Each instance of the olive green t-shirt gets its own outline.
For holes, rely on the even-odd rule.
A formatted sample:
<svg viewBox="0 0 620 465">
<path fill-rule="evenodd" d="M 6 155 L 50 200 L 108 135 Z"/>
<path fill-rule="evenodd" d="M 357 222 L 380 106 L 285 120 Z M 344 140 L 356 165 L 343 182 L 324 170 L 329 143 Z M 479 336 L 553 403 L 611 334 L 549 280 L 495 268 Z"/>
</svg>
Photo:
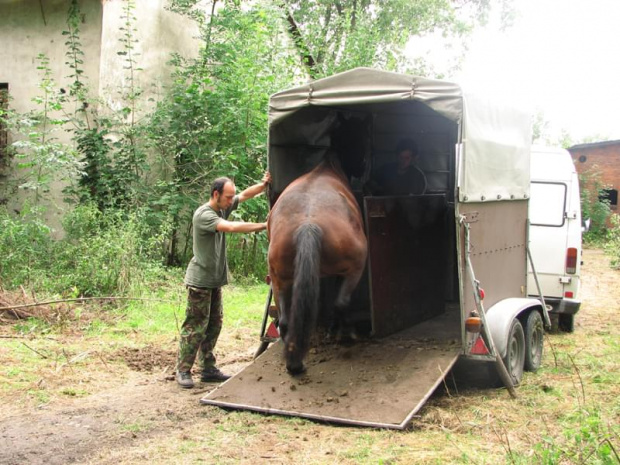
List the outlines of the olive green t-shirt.
<svg viewBox="0 0 620 465">
<path fill-rule="evenodd" d="M 189 286 L 213 289 L 220 287 L 228 283 L 228 273 L 226 252 L 225 233 L 216 230 L 217 224 L 223 219 L 227 219 L 232 211 L 236 209 L 239 203 L 239 197 L 235 196 L 231 207 L 225 211 L 216 212 L 208 203 L 201 206 L 196 210 L 193 216 L 193 256 L 187 268 L 185 278 L 185 284 Z"/>
</svg>

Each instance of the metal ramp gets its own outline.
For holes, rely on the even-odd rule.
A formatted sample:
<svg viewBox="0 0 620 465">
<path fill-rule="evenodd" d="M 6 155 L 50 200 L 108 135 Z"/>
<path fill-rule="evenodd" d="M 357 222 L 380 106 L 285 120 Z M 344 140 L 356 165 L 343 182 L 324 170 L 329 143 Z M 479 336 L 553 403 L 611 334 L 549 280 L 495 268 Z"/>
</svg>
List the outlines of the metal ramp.
<svg viewBox="0 0 620 465">
<path fill-rule="evenodd" d="M 292 377 L 286 372 L 281 341 L 273 345 L 241 372 L 201 399 L 202 404 L 274 414 L 302 417 L 321 421 L 379 428 L 405 429 L 456 361 L 461 350 L 458 317 L 451 311 L 383 339 L 373 339 L 347 346 L 331 343 L 312 349 L 306 359 L 307 373 L 298 377 Z"/>
</svg>

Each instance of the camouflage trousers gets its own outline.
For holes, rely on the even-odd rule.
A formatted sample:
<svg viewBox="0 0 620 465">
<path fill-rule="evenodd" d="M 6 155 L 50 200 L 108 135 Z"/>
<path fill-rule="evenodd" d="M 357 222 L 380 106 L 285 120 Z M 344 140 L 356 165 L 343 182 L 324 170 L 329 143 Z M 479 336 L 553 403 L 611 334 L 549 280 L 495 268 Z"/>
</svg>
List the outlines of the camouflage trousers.
<svg viewBox="0 0 620 465">
<path fill-rule="evenodd" d="M 215 366 L 216 360 L 213 351 L 219 336 L 222 327 L 223 319 L 222 295 L 221 288 L 211 289 L 200 289 L 188 286 L 188 297 L 185 320 L 180 330 L 180 342 L 177 365 L 177 372 L 190 372 L 197 354 L 200 368 L 207 369 Z"/>
</svg>

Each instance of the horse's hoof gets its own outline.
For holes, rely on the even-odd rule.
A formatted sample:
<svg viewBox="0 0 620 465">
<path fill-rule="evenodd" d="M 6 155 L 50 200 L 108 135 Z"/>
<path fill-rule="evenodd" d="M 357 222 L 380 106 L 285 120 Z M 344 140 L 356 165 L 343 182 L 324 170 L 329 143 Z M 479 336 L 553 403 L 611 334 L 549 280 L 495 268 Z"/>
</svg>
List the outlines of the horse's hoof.
<svg viewBox="0 0 620 465">
<path fill-rule="evenodd" d="M 287 370 L 290 375 L 295 376 L 300 375 L 306 372 L 306 367 L 303 365 L 298 366 L 294 366 L 292 367 L 287 365 Z"/>
</svg>

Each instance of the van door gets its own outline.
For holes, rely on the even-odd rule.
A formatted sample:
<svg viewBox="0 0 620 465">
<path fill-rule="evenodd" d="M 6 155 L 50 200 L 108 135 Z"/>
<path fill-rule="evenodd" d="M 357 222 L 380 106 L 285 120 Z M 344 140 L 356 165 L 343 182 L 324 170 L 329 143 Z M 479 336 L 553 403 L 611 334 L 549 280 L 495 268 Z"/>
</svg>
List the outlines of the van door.
<svg viewBox="0 0 620 465">
<path fill-rule="evenodd" d="M 531 254 L 538 277 L 539 282 L 545 296 L 563 298 L 563 285 L 561 277 L 565 274 L 567 244 L 570 216 L 568 211 L 569 191 L 568 183 L 558 182 L 536 181 L 532 180 L 529 211 L 530 225 L 530 234 L 529 241 Z M 528 286 L 529 294 L 533 295 L 537 294 L 537 288 L 532 273 L 528 274 Z"/>
</svg>

